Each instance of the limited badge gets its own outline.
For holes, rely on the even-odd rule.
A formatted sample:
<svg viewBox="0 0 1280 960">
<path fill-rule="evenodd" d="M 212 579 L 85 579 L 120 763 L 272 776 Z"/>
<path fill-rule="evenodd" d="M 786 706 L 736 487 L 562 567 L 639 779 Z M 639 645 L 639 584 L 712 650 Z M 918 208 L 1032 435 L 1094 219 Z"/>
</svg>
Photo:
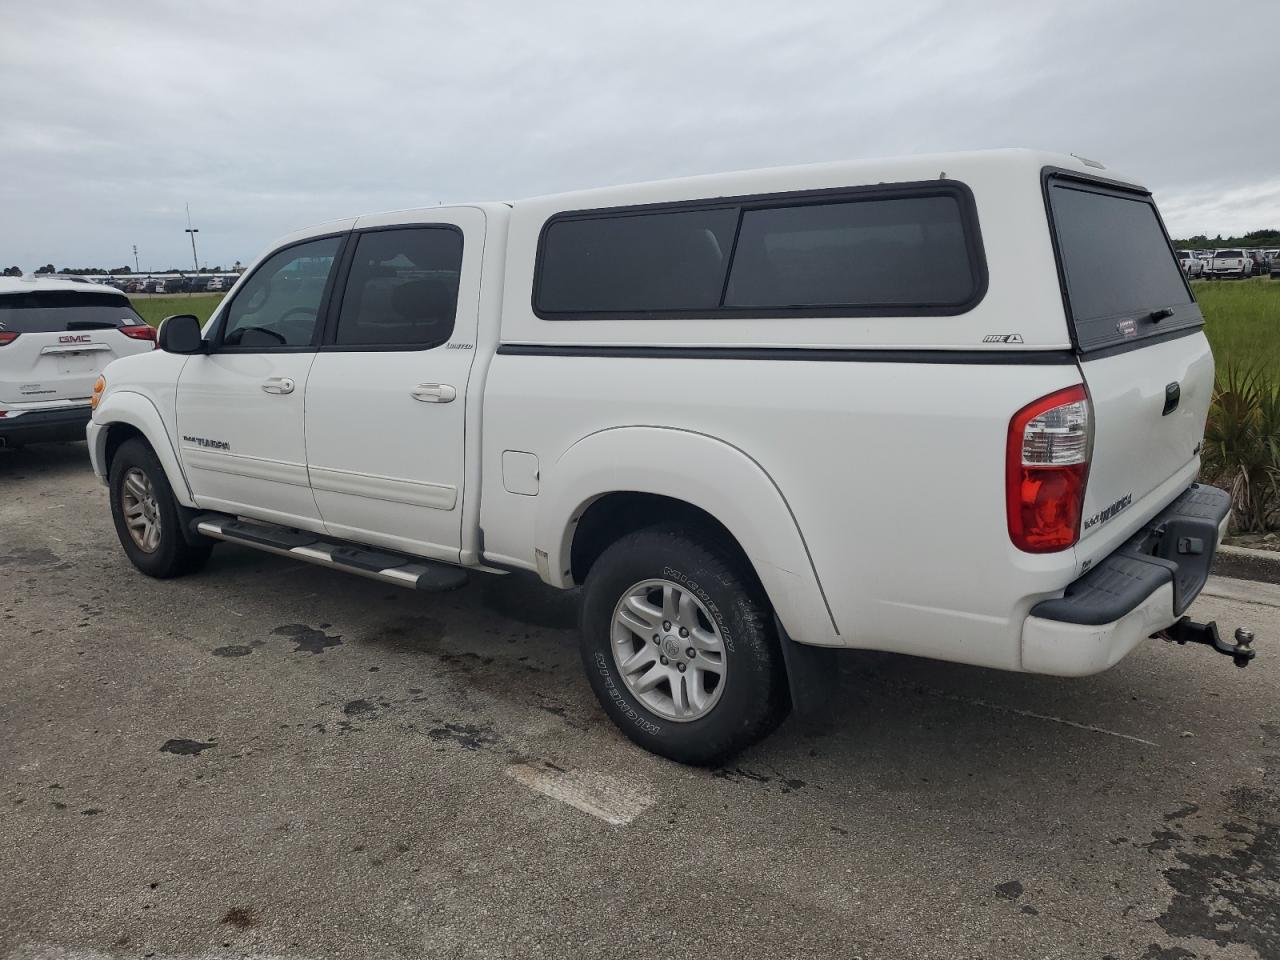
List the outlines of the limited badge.
<svg viewBox="0 0 1280 960">
<path fill-rule="evenodd" d="M 1137 334 L 1137 325 L 1135 319 L 1125 319 L 1117 322 L 1117 330 L 1124 338 L 1134 338 Z"/>
</svg>

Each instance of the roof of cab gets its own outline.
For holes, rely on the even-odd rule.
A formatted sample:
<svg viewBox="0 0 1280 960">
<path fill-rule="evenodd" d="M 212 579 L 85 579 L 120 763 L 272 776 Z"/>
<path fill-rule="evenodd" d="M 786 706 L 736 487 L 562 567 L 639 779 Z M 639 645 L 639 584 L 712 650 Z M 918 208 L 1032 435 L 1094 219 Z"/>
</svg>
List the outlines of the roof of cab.
<svg viewBox="0 0 1280 960">
<path fill-rule="evenodd" d="M 125 295 L 115 288 L 105 284 L 97 284 L 87 281 L 29 276 L 0 278 L 0 295 L 52 291 L 92 294 L 112 293 L 121 296 Z"/>
</svg>

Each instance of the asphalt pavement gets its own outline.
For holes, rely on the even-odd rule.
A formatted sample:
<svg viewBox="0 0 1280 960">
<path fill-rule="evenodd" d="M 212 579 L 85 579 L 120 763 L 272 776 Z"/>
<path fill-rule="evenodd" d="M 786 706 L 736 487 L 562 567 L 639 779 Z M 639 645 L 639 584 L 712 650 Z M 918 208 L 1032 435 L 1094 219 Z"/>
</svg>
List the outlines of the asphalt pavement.
<svg viewBox="0 0 1280 960">
<path fill-rule="evenodd" d="M 1110 672 L 1077 681 L 1017 675 L 876 653 L 846 655 L 838 699 L 824 718 L 795 720 L 721 770 L 687 769 L 639 751 L 605 720 L 586 684 L 576 651 L 576 599 L 523 577 L 478 576 L 456 593 L 426 596 L 226 545 L 199 576 L 159 583 L 136 573 L 122 555 L 82 444 L 0 452 L 0 959 L 101 960 L 108 958 L 728 957 L 921 958 L 1280 958 L 1280 598 L 1245 582 L 1218 583 L 1190 612 L 1257 631 L 1259 660 L 1243 671 L 1213 652 L 1150 641 Z"/>
</svg>

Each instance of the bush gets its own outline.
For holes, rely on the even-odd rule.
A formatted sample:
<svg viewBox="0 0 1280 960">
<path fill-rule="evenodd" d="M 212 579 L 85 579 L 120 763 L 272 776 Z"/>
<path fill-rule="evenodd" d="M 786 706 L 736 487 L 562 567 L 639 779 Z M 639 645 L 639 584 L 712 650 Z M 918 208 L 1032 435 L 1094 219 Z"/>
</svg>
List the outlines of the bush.
<svg viewBox="0 0 1280 960">
<path fill-rule="evenodd" d="M 1216 383 L 1206 428 L 1203 457 L 1206 473 L 1228 489 L 1232 497 L 1233 525 L 1238 532 L 1261 532 L 1280 524 L 1280 384 L 1272 371 L 1229 366 Z"/>
</svg>

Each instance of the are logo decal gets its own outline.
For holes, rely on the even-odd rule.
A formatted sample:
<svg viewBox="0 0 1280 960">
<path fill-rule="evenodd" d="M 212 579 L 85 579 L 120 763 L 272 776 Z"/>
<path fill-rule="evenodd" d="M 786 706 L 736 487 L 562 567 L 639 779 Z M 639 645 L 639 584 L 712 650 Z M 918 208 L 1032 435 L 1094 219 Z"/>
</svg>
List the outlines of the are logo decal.
<svg viewBox="0 0 1280 960">
<path fill-rule="evenodd" d="M 226 451 L 230 451 L 230 444 L 224 441 L 184 435 L 183 438 L 184 443 L 188 443 L 202 447 L 222 450 Z"/>
<path fill-rule="evenodd" d="M 1109 505 L 1098 513 L 1084 521 L 1082 526 L 1086 531 L 1096 525 L 1106 522 L 1131 505 L 1134 496 L 1130 493 Z"/>
<path fill-rule="evenodd" d="M 982 343 L 1025 343 L 1020 334 L 1014 333 L 1009 334 L 990 334 L 983 337 Z"/>
</svg>

